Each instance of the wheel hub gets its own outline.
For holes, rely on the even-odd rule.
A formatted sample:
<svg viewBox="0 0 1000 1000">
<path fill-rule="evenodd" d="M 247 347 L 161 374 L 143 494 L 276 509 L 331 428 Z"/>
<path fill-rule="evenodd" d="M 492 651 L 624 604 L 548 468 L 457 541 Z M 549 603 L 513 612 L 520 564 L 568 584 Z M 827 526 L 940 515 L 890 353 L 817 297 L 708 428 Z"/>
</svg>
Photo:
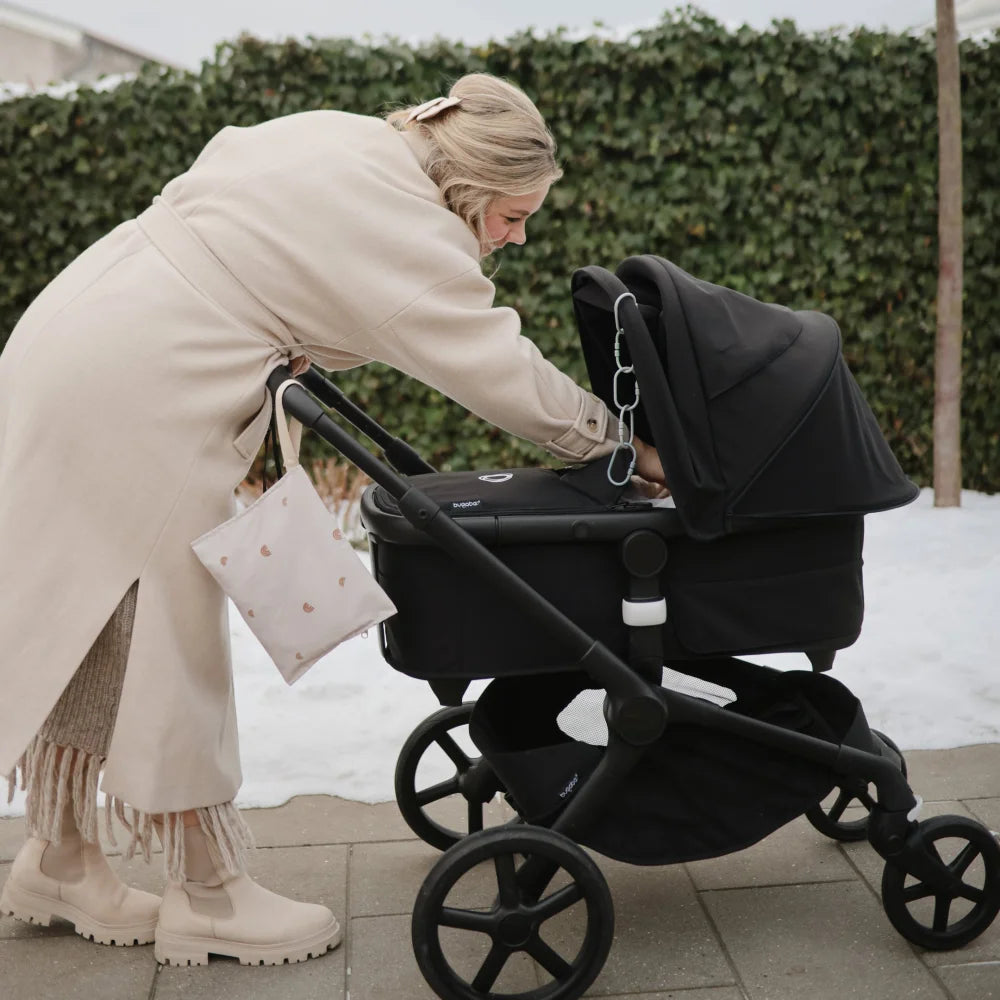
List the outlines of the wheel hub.
<svg viewBox="0 0 1000 1000">
<path fill-rule="evenodd" d="M 497 780 L 489 765 L 477 758 L 466 771 L 458 776 L 458 788 L 467 801 L 485 804 L 491 800 L 498 790 Z"/>
<path fill-rule="evenodd" d="M 519 948 L 525 946 L 535 931 L 535 922 L 529 917 L 522 913 L 513 913 L 504 917 L 499 924 L 496 937 L 502 944 L 510 948 Z"/>
</svg>

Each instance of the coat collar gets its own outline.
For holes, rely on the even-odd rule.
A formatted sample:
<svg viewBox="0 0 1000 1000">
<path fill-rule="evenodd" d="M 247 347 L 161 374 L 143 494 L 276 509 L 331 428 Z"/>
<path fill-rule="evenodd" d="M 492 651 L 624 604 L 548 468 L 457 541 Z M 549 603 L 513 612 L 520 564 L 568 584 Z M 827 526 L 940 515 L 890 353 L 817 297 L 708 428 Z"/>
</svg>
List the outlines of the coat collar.
<svg viewBox="0 0 1000 1000">
<path fill-rule="evenodd" d="M 426 172 L 427 164 L 429 157 L 429 143 L 415 130 L 405 129 L 398 132 L 417 160 L 420 165 L 422 170 Z"/>
<path fill-rule="evenodd" d="M 403 140 L 414 156 L 426 176 L 427 171 L 426 166 L 430 153 L 430 147 L 428 142 L 418 131 L 407 129 L 399 130 L 391 126 Z M 468 243 L 470 251 L 475 259 L 479 260 L 479 244 L 477 238 L 468 226 L 463 221 L 459 220 L 463 234 L 468 236 Z M 438 203 L 444 208 L 450 212 L 439 191 L 438 194 Z M 455 219 L 460 219 L 457 215 L 452 214 Z"/>
</svg>

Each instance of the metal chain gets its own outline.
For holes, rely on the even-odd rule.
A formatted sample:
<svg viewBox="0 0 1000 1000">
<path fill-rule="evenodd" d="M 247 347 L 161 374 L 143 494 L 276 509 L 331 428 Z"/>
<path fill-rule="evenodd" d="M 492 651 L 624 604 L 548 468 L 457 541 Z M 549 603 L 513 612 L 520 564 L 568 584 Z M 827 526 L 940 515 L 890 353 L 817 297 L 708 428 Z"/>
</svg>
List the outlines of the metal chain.
<svg viewBox="0 0 1000 1000">
<path fill-rule="evenodd" d="M 618 442 L 610 458 L 607 473 L 608 480 L 614 486 L 624 486 L 628 484 L 634 471 L 637 459 L 634 441 L 635 410 L 639 402 L 639 384 L 633 377 L 634 398 L 630 404 L 623 404 L 619 397 L 619 380 L 624 375 L 634 375 L 634 365 L 625 366 L 622 362 L 622 340 L 624 332 L 619 316 L 620 303 L 626 298 L 636 301 L 633 293 L 627 292 L 621 294 L 614 302 L 614 318 L 616 331 L 614 346 L 614 355 L 617 368 L 613 380 L 613 403 L 618 412 Z M 618 454 L 623 451 L 631 453 L 628 468 L 622 481 L 616 480 L 613 476 L 613 467 Z"/>
</svg>

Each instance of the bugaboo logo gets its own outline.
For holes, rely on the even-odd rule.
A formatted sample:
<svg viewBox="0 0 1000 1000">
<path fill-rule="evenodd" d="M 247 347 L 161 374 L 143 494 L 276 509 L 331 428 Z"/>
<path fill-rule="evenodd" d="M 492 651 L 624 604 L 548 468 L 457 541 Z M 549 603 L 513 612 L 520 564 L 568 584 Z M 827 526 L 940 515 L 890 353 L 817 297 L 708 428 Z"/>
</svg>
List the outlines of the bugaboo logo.
<svg viewBox="0 0 1000 1000">
<path fill-rule="evenodd" d="M 478 476 L 479 480 L 490 483 L 501 483 L 506 482 L 513 478 L 513 473 L 494 473 Z"/>
<path fill-rule="evenodd" d="M 577 785 L 579 780 L 579 774 L 574 774 L 567 785 L 560 794 L 560 798 L 565 798 L 574 790 Z"/>
<path fill-rule="evenodd" d="M 482 500 L 470 500 L 468 501 L 458 501 L 452 502 L 451 506 L 454 508 L 468 508 L 477 506 L 481 504 Z"/>
</svg>

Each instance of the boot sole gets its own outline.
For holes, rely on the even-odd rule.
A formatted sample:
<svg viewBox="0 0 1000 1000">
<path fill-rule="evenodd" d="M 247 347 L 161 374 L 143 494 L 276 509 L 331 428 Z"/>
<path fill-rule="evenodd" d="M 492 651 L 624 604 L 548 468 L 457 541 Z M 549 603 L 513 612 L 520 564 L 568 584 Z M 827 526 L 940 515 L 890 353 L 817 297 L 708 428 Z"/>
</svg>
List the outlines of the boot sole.
<svg viewBox="0 0 1000 1000">
<path fill-rule="evenodd" d="M 49 926 L 53 917 L 73 923 L 76 934 L 100 944 L 124 947 L 153 943 L 155 935 L 156 919 L 139 924 L 123 925 L 112 925 L 97 921 L 72 904 L 35 893 L 10 884 L 9 879 L 0 894 L 0 914 L 9 915 L 24 922 L 45 926 Z"/>
<path fill-rule="evenodd" d="M 173 965 L 207 965 L 209 955 L 237 958 L 242 965 L 277 965 L 302 962 L 321 955 L 340 944 L 343 935 L 338 921 L 333 920 L 332 924 L 315 934 L 296 940 L 263 945 L 224 939 L 174 934 L 157 928 L 153 953 L 158 963 Z"/>
</svg>

